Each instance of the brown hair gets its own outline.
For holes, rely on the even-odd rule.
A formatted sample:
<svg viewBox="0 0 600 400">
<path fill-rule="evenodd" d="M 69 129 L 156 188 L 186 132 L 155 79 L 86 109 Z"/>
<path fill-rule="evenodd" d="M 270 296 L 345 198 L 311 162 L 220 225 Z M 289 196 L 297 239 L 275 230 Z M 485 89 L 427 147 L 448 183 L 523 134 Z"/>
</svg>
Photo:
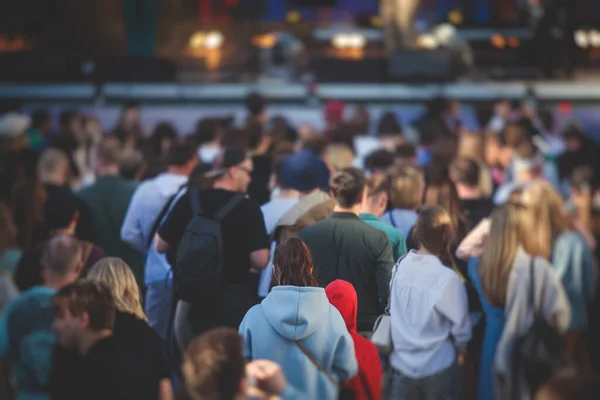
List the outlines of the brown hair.
<svg viewBox="0 0 600 400">
<path fill-rule="evenodd" d="M 350 208 L 359 203 L 364 190 L 365 182 L 365 177 L 364 172 L 356 168 L 349 167 L 335 173 L 330 180 L 330 187 L 332 195 L 338 205 L 344 208 Z"/>
<path fill-rule="evenodd" d="M 422 180 L 420 171 L 416 168 L 412 167 L 404 167 L 392 173 L 390 185 L 390 202 L 393 209 L 416 209 L 420 206 L 421 202 L 420 186 Z"/>
<path fill-rule="evenodd" d="M 302 240 L 297 238 L 291 238 L 277 246 L 274 257 L 274 274 L 278 285 L 287 285 L 304 287 L 309 286 L 317 287 L 319 286 L 312 274 L 313 267 L 314 267 L 310 250 Z"/>
<path fill-rule="evenodd" d="M 370 176 L 366 178 L 366 195 L 369 199 L 380 195 L 381 194 L 385 194 L 389 193 L 390 187 L 390 180 L 384 176 L 379 174 L 375 174 Z"/>
<path fill-rule="evenodd" d="M 415 225 L 415 236 L 421 248 L 423 247 L 441 260 L 443 264 L 457 270 L 451 253 L 451 247 L 455 240 L 454 227 L 450 215 L 444 208 L 437 206 L 423 208 Z"/>
<path fill-rule="evenodd" d="M 111 290 L 105 283 L 96 281 L 87 280 L 83 280 L 63 288 L 52 298 L 52 308 L 55 315 L 63 315 L 67 309 L 72 316 L 80 316 L 87 312 L 89 319 L 89 329 L 97 331 L 108 329 L 112 330 L 114 326 L 116 311 L 115 301 Z"/>
<path fill-rule="evenodd" d="M 34 245 L 36 240 L 40 239 L 44 239 L 47 234 L 45 223 L 45 212 L 44 208 L 47 198 L 47 193 L 43 185 L 36 179 L 28 178 L 24 178 L 18 181 L 12 189 L 11 198 L 14 220 L 19 230 L 18 237 L 19 245 L 26 249 Z"/>
<path fill-rule="evenodd" d="M 217 328 L 203 334 L 191 342 L 183 358 L 182 369 L 187 393 L 193 400 L 206 399 L 234 399 L 239 391 L 241 382 L 245 373 L 245 362 L 243 354 L 243 342 L 237 331 L 230 328 Z"/>
<path fill-rule="evenodd" d="M 8 249 L 16 245 L 16 241 L 17 229 L 13 219 L 12 214 L 9 208 L 5 203 L 0 201 L 0 256 Z"/>
<path fill-rule="evenodd" d="M 461 240 L 467 234 L 468 228 L 466 220 L 462 213 L 460 200 L 454 183 L 448 179 L 440 179 L 427 185 L 424 194 L 424 205 L 431 206 L 439 206 L 443 208 L 449 213 L 457 240 Z"/>
<path fill-rule="evenodd" d="M 96 154 L 96 158 L 106 165 L 113 165 L 118 166 L 121 161 L 122 148 L 121 143 L 118 139 L 112 137 L 103 139 L 98 146 Z"/>
</svg>

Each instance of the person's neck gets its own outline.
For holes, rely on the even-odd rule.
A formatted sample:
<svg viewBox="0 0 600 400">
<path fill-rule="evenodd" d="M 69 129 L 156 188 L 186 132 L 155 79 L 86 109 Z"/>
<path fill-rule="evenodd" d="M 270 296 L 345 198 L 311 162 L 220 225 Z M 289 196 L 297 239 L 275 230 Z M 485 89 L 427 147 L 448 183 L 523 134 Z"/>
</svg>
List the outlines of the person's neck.
<svg viewBox="0 0 600 400">
<path fill-rule="evenodd" d="M 384 212 L 378 213 L 375 209 L 375 208 L 365 204 L 363 204 L 363 205 L 360 209 L 360 214 L 367 214 L 372 215 L 378 218 L 380 218 L 383 213 Z"/>
<path fill-rule="evenodd" d="M 99 167 L 96 173 L 97 176 L 100 177 L 113 176 L 117 176 L 119 173 L 119 166 L 117 165 L 109 165 L 105 166 Z"/>
<path fill-rule="evenodd" d="M 189 169 L 185 167 L 177 166 L 169 166 L 168 169 L 168 173 L 175 175 L 186 176 L 190 175 L 189 174 Z"/>
<path fill-rule="evenodd" d="M 457 182 L 456 187 L 459 199 L 476 199 L 481 197 L 481 193 L 478 187 L 470 187 L 466 185 L 458 183 Z"/>
<path fill-rule="evenodd" d="M 421 255 L 434 255 L 434 254 L 423 246 L 421 245 L 418 250 L 417 253 Z"/>
<path fill-rule="evenodd" d="M 233 192 L 239 192 L 238 188 L 234 185 L 234 183 L 229 180 L 218 180 L 220 181 L 216 181 L 213 185 L 213 189 L 218 189 L 225 190 Z"/>
<path fill-rule="evenodd" d="M 66 181 L 63 175 L 55 174 L 49 174 L 40 177 L 40 181 L 44 184 L 48 184 L 56 186 L 64 186 L 66 185 Z"/>
<path fill-rule="evenodd" d="M 358 204 L 350 208 L 346 208 L 339 206 L 341 205 L 336 204 L 333 211 L 336 213 L 351 213 L 357 215 L 360 213 L 360 208 L 361 210 L 360 204 Z"/>
<path fill-rule="evenodd" d="M 62 235 L 73 236 L 75 235 L 76 227 L 70 226 L 69 227 L 56 229 L 54 231 L 56 235 Z"/>
<path fill-rule="evenodd" d="M 282 199 L 294 199 L 299 198 L 299 192 L 293 189 L 282 189 L 280 188 L 277 198 Z"/>
<path fill-rule="evenodd" d="M 100 341 L 111 336 L 112 335 L 112 331 L 108 329 L 105 329 L 100 331 L 92 331 L 86 332 L 81 341 L 78 345 L 78 352 L 82 357 L 88 354 L 92 347 Z"/>
<path fill-rule="evenodd" d="M 72 283 L 76 280 L 71 277 L 58 277 L 47 274 L 51 276 L 45 276 L 43 287 L 55 290 L 59 290 L 67 286 Z"/>
</svg>

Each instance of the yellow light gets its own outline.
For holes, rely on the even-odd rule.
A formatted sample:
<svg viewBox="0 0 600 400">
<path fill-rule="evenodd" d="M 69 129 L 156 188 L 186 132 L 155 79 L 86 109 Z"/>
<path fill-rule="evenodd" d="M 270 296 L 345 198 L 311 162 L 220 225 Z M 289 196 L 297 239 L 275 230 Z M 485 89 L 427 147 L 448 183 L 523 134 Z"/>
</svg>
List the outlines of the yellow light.
<svg viewBox="0 0 600 400">
<path fill-rule="evenodd" d="M 332 45 L 337 49 L 361 49 L 365 47 L 366 43 L 366 38 L 362 35 L 358 33 L 341 33 L 333 36 L 332 41 Z"/>
<path fill-rule="evenodd" d="M 378 15 L 371 17 L 370 21 L 372 26 L 377 28 L 381 28 L 383 24 L 382 23 L 382 18 Z"/>
<path fill-rule="evenodd" d="M 493 34 L 491 38 L 491 44 L 495 47 L 501 49 L 506 47 L 506 42 L 503 36 L 499 34 Z"/>
<path fill-rule="evenodd" d="M 220 32 L 214 31 L 209 32 L 198 32 L 192 35 L 189 41 L 189 45 L 192 49 L 197 50 L 205 49 L 212 50 L 220 48 L 223 44 L 224 40 L 224 36 Z"/>
<path fill-rule="evenodd" d="M 277 41 L 277 37 L 275 35 L 271 34 L 266 34 L 264 35 L 258 35 L 254 37 L 253 37 L 252 41 L 253 45 L 264 49 L 268 49 L 273 47 Z"/>
<path fill-rule="evenodd" d="M 462 13 L 458 10 L 453 10 L 449 12 L 448 17 L 448 21 L 455 25 L 459 25 L 463 23 L 463 18 L 464 20 Z"/>
<path fill-rule="evenodd" d="M 289 23 L 298 23 L 301 19 L 301 15 L 299 12 L 295 11 L 290 11 L 286 16 L 286 21 Z"/>
</svg>

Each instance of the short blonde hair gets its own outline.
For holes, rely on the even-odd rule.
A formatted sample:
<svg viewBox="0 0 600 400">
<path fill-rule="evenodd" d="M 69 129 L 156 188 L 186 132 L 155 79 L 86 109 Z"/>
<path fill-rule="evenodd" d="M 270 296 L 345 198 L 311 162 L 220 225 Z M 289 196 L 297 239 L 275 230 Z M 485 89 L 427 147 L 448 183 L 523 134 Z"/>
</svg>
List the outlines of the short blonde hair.
<svg viewBox="0 0 600 400">
<path fill-rule="evenodd" d="M 352 166 L 354 159 L 354 154 L 352 150 L 349 146 L 344 144 L 337 143 L 326 146 L 328 147 L 325 150 L 325 157 L 327 161 L 331 168 L 335 171 L 339 171 L 345 168 Z"/>
<path fill-rule="evenodd" d="M 459 139 L 457 153 L 457 157 L 460 158 L 470 159 L 475 161 L 480 162 L 484 161 L 484 140 L 482 135 L 474 133 L 463 133 Z"/>
<path fill-rule="evenodd" d="M 139 288 L 132 272 L 130 268 L 122 259 L 113 257 L 106 257 L 95 263 L 90 270 L 87 276 L 88 279 L 94 280 L 106 283 L 111 289 L 115 298 L 116 306 L 119 311 L 135 315 L 138 318 L 147 321 L 147 317 L 144 312 L 141 305 Z"/>
<path fill-rule="evenodd" d="M 61 150 L 53 148 L 49 148 L 42 153 L 38 162 L 37 170 L 38 178 L 42 179 L 49 174 L 53 174 L 58 172 L 62 172 L 66 173 L 69 169 L 69 161 L 67 155 Z"/>
<path fill-rule="evenodd" d="M 411 167 L 404 167 L 392 173 L 391 180 L 390 201 L 392 208 L 399 209 L 415 209 L 419 207 L 421 203 L 422 181 L 421 173 L 417 168 Z"/>
</svg>

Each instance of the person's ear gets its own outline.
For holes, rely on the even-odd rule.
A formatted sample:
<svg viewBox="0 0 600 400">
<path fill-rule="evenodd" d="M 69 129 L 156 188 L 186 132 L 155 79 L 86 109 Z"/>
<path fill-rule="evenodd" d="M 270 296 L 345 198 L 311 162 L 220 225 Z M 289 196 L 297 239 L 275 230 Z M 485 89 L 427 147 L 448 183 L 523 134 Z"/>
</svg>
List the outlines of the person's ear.
<svg viewBox="0 0 600 400">
<path fill-rule="evenodd" d="M 364 191 L 363 191 L 360 196 L 358 200 L 357 204 L 362 204 L 365 199 L 365 195 Z"/>
<path fill-rule="evenodd" d="M 89 314 L 87 311 L 83 311 L 80 317 L 80 319 L 79 324 L 81 329 L 86 329 L 89 327 L 90 319 Z"/>
<path fill-rule="evenodd" d="M 385 193 L 384 193 L 380 195 L 378 203 L 379 207 L 386 208 L 388 203 L 388 195 Z"/>
<path fill-rule="evenodd" d="M 75 268 L 74 272 L 77 276 L 78 277 L 80 276 L 83 268 L 83 262 L 81 261 L 79 262 L 78 262 L 76 267 Z"/>
</svg>

